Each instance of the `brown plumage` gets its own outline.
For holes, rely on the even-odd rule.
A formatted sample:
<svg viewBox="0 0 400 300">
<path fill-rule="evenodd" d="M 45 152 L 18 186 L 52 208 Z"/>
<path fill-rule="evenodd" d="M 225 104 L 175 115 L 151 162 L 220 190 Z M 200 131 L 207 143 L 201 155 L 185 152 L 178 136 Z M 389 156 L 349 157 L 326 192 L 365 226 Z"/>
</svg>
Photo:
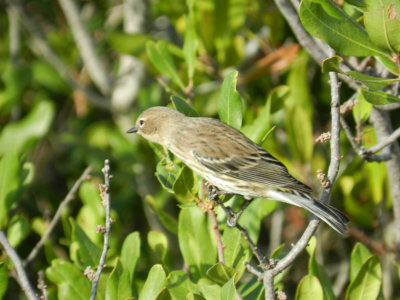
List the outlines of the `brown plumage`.
<svg viewBox="0 0 400 300">
<path fill-rule="evenodd" d="M 287 203 L 305 208 L 324 221 L 341 234 L 345 233 L 348 220 L 341 212 L 331 206 L 319 202 L 311 197 L 311 189 L 291 176 L 285 166 L 261 147 L 253 142 L 237 130 L 215 119 L 199 117 L 188 117 L 176 111 L 166 107 L 154 107 L 145 111 L 139 116 L 135 127 L 127 131 L 128 133 L 137 132 L 149 141 L 163 145 L 187 165 L 223 192 L 242 195 L 249 198 L 262 197 Z"/>
</svg>

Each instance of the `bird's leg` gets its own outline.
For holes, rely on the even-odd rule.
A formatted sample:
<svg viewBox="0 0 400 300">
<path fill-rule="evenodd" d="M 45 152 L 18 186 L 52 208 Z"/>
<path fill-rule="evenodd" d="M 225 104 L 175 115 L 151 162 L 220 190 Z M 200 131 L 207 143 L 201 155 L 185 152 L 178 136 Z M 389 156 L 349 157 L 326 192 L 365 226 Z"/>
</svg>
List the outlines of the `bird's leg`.
<svg viewBox="0 0 400 300">
<path fill-rule="evenodd" d="M 208 190 L 208 196 L 210 200 L 215 201 L 222 207 L 227 215 L 227 223 L 229 227 L 235 227 L 239 218 L 244 211 L 248 206 L 250 204 L 250 200 L 246 199 L 245 201 L 240 208 L 239 212 L 235 212 L 229 207 L 225 206 L 221 200 L 219 199 L 219 195 L 226 194 L 224 191 L 220 191 L 216 186 L 211 183 L 207 182 L 205 185 Z"/>
</svg>

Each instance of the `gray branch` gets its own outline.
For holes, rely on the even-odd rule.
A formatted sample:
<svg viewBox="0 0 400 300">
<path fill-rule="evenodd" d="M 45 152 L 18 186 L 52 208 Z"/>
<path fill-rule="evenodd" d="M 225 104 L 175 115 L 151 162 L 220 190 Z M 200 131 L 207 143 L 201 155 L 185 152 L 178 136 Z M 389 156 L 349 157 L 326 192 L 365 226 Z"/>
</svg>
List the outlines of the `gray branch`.
<svg viewBox="0 0 400 300">
<path fill-rule="evenodd" d="M 0 230 L 0 244 L 3 248 L 5 252 L 14 264 L 16 270 L 18 282 L 24 292 L 26 296 L 30 300 L 39 300 L 36 292 L 29 281 L 21 260 L 19 256 L 15 250 L 10 244 L 4 232 Z"/>
<path fill-rule="evenodd" d="M 93 81 L 106 97 L 111 91 L 111 81 L 108 75 L 107 70 L 104 66 L 103 63 L 97 54 L 94 43 L 80 17 L 79 11 L 74 1 L 72 0 L 58 0 L 59 3 L 63 11 L 69 25 L 70 25 L 73 36 L 82 56 L 82 58 L 86 65 L 89 73 Z"/>
</svg>

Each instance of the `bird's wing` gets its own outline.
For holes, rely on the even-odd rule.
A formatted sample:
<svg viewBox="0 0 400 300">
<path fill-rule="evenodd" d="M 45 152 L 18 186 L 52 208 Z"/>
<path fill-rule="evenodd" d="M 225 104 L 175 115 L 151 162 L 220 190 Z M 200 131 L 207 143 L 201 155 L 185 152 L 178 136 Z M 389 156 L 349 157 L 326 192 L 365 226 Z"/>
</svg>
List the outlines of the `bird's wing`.
<svg viewBox="0 0 400 300">
<path fill-rule="evenodd" d="M 216 173 L 244 181 L 245 182 L 262 184 L 271 188 L 286 189 L 297 191 L 302 193 L 311 194 L 311 189 L 291 176 L 285 166 L 261 147 L 249 140 L 242 144 L 240 139 L 236 140 L 231 140 L 230 145 L 226 145 L 227 150 L 222 152 L 213 151 L 212 144 L 207 150 L 199 151 L 199 149 L 193 150 L 192 154 L 203 166 Z M 233 149 L 237 149 L 234 151 L 229 151 Z"/>
</svg>

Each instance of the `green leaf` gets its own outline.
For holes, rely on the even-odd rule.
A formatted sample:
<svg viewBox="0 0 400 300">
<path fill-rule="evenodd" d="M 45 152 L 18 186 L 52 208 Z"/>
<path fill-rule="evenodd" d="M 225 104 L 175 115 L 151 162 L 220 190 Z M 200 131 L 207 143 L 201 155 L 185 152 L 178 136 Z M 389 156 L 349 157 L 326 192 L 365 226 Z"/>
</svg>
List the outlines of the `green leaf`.
<svg viewBox="0 0 400 300">
<path fill-rule="evenodd" d="M 393 95 L 380 91 L 370 91 L 363 89 L 359 91 L 364 98 L 365 100 L 374 105 L 382 105 L 400 102 L 400 98 L 397 97 Z"/>
<path fill-rule="evenodd" d="M 172 97 L 171 95 L 171 100 L 173 105 L 176 110 L 190 117 L 198 117 L 199 115 L 195 109 L 184 100 L 181 98 L 173 95 Z"/>
<path fill-rule="evenodd" d="M 168 238 L 162 232 L 154 231 L 149 231 L 147 238 L 149 246 L 156 255 L 157 259 L 165 265 L 165 259 L 167 254 L 168 246 Z"/>
<path fill-rule="evenodd" d="M 209 281 L 201 280 L 198 284 L 199 289 L 202 295 L 207 299 L 220 299 L 221 293 L 221 288 L 219 285 L 215 284 L 210 284 Z"/>
<path fill-rule="evenodd" d="M 289 93 L 289 87 L 285 86 L 280 86 L 275 88 L 269 93 L 268 98 L 265 104 L 259 111 L 256 117 L 251 125 L 243 128 L 245 135 L 259 145 L 265 139 L 266 135 L 271 129 L 271 114 L 276 110 L 282 108 L 284 99 Z"/>
<path fill-rule="evenodd" d="M 377 47 L 370 39 L 365 29 L 355 22 L 336 5 L 330 0 L 304 0 L 301 2 L 299 14 L 301 22 L 308 32 L 324 41 L 342 55 L 351 56 L 389 56 L 388 54 Z"/>
<path fill-rule="evenodd" d="M 156 167 L 156 176 L 159 181 L 164 189 L 170 193 L 174 193 L 173 187 L 178 177 L 181 173 L 184 166 L 182 166 L 166 159 L 160 161 L 159 162 Z"/>
<path fill-rule="evenodd" d="M 163 75 L 168 77 L 176 84 L 182 89 L 184 89 L 184 85 L 179 76 L 171 54 L 168 48 L 168 43 L 161 41 L 157 43 L 152 41 L 148 41 L 146 45 L 147 54 L 154 67 Z"/>
<path fill-rule="evenodd" d="M 146 48 L 146 43 L 151 40 L 153 40 L 151 36 L 145 34 L 135 33 L 131 33 L 117 32 L 113 31 L 106 34 L 105 38 L 112 48 L 118 52 L 124 54 L 129 54 L 134 56 L 138 56 L 145 52 Z"/>
<path fill-rule="evenodd" d="M 206 270 L 216 262 L 216 249 L 214 240 L 209 231 L 209 227 L 207 217 L 208 216 L 197 207 L 183 208 L 179 213 L 178 234 L 179 246 L 185 263 L 189 266 L 189 271 L 192 275 L 194 280 L 195 280 L 206 275 Z"/>
<path fill-rule="evenodd" d="M 25 216 L 20 214 L 17 214 L 12 217 L 8 226 L 7 233 L 7 237 L 9 241 L 10 244 L 15 248 L 26 238 L 30 230 L 30 225 L 28 220 Z"/>
<path fill-rule="evenodd" d="M 324 298 L 323 290 L 320 282 L 319 282 L 318 278 L 310 274 L 304 276 L 297 287 L 296 292 L 295 299 L 298 300 L 307 300 L 311 299 L 316 300 L 323 300 Z"/>
<path fill-rule="evenodd" d="M 309 269 L 309 274 L 317 277 L 321 284 L 319 285 L 323 287 L 323 293 L 325 298 L 328 299 L 335 299 L 335 295 L 334 295 L 331 282 L 323 266 L 322 266 L 317 262 L 315 254 L 316 251 L 317 241 L 315 237 L 312 237 L 310 240 L 308 245 L 306 249 L 310 256 L 308 267 Z"/>
<path fill-rule="evenodd" d="M 158 202 L 153 196 L 149 195 L 148 194 L 145 198 L 145 202 L 151 207 L 157 215 L 163 225 L 167 229 L 171 232 L 171 233 L 176 234 L 178 230 L 177 229 L 178 226 L 176 218 L 168 213 Z"/>
<path fill-rule="evenodd" d="M 393 79 L 381 78 L 368 75 L 354 71 L 350 71 L 345 73 L 345 74 L 354 79 L 360 82 L 365 85 L 368 89 L 373 90 L 379 90 L 384 88 L 388 85 L 394 82 L 399 81 L 399 79 Z"/>
<path fill-rule="evenodd" d="M 197 201 L 198 197 L 196 196 L 197 192 L 196 188 L 195 179 L 193 175 L 193 171 L 186 166 L 184 166 L 181 171 L 178 175 L 176 180 L 173 185 L 173 190 L 178 201 L 183 204 L 191 203 Z"/>
<path fill-rule="evenodd" d="M 215 282 L 219 284 L 219 285 L 223 285 L 228 282 L 231 278 L 236 277 L 237 272 L 234 268 L 229 267 L 223 263 L 217 262 L 219 263 L 214 264 L 211 268 L 207 270 L 207 276 Z"/>
<path fill-rule="evenodd" d="M 85 233 L 82 229 L 76 222 L 73 218 L 69 218 L 72 229 L 72 233 L 71 238 L 72 240 L 71 247 L 77 247 L 78 251 L 78 257 L 74 257 L 76 262 L 84 267 L 89 266 L 93 267 L 98 265 L 101 254 L 101 249 L 94 244 Z"/>
<path fill-rule="evenodd" d="M 88 279 L 84 276 L 82 271 L 76 266 L 69 262 L 58 259 L 54 259 L 50 267 L 46 269 L 46 275 L 49 280 L 57 285 L 57 298 L 64 300 L 85 300 L 89 299 L 90 294 L 91 290 L 91 284 Z"/>
<path fill-rule="evenodd" d="M 350 281 L 353 281 L 359 272 L 362 266 L 372 255 L 368 248 L 366 247 L 362 244 L 358 242 L 357 242 L 355 246 L 354 246 L 351 254 L 350 269 Z"/>
<path fill-rule="evenodd" d="M 8 217 L 9 211 L 12 205 L 17 201 L 16 195 L 19 187 L 20 177 L 20 165 L 17 157 L 14 152 L 10 151 L 3 156 L 0 160 L 0 229 L 5 227 L 8 221 Z"/>
<path fill-rule="evenodd" d="M 353 107 L 352 112 L 353 116 L 357 123 L 358 124 L 362 123 L 368 120 L 369 117 L 373 107 L 369 102 L 367 102 L 361 94 L 357 94 L 357 99 L 359 103 Z"/>
<path fill-rule="evenodd" d="M 157 299 L 158 295 L 161 294 L 166 287 L 166 275 L 161 265 L 154 265 L 150 270 L 150 271 L 141 291 L 139 296 L 139 300 L 153 300 Z"/>
<path fill-rule="evenodd" d="M 122 246 L 120 259 L 122 264 L 123 268 L 129 272 L 129 277 L 131 282 L 132 282 L 136 265 L 139 259 L 141 254 L 140 250 L 141 244 L 139 232 L 131 232 L 125 239 Z"/>
<path fill-rule="evenodd" d="M 365 300 L 373 299 L 377 299 L 380 289 L 382 278 L 382 273 L 380 264 L 379 260 L 376 256 L 372 256 L 366 260 L 355 278 L 350 284 L 346 292 L 346 299 L 352 300 L 356 299 Z"/>
<path fill-rule="evenodd" d="M 243 107 L 242 100 L 240 95 L 236 89 L 236 85 L 238 73 L 237 71 L 231 71 L 225 78 L 222 85 L 221 90 L 221 94 L 218 103 L 218 111 L 221 121 L 237 129 L 241 129 L 243 114 Z"/>
<path fill-rule="evenodd" d="M 344 74 L 353 79 L 361 83 L 366 87 L 371 90 L 379 90 L 394 82 L 399 81 L 399 79 L 394 79 L 382 78 L 368 75 L 355 71 L 343 72 L 340 68 L 340 63 L 344 60 L 336 55 L 325 60 L 322 65 L 322 73 L 335 72 Z"/>
<path fill-rule="evenodd" d="M 3 297 L 7 290 L 8 284 L 8 269 L 6 264 L 4 263 L 0 263 L 0 300 L 4 298 Z"/>
<path fill-rule="evenodd" d="M 400 21 L 399 17 L 400 13 L 400 4 L 398 1 L 388 0 L 366 0 L 366 4 L 367 10 L 364 14 L 364 24 L 370 38 L 377 46 L 394 54 L 400 51 L 400 34 L 399 36 Z"/>
<path fill-rule="evenodd" d="M 221 300 L 229 300 L 236 299 L 236 290 L 234 282 L 234 277 L 231 278 L 231 279 L 222 286 L 221 293 Z"/>
<path fill-rule="evenodd" d="M 18 122 L 11 123 L 5 126 L 0 136 L 0 155 L 11 152 L 21 153 L 27 149 L 31 144 L 44 136 L 48 130 L 54 117 L 54 105 L 48 101 L 41 101 L 36 105 L 34 106 L 27 116 Z"/>
<path fill-rule="evenodd" d="M 190 81 L 193 79 L 195 68 L 196 59 L 196 55 L 198 47 L 198 40 L 195 28 L 193 10 L 193 0 L 191 3 L 190 0 L 188 4 L 189 10 L 189 14 L 186 18 L 185 38 L 184 39 L 183 51 L 185 59 L 187 65 L 188 77 Z"/>
<path fill-rule="evenodd" d="M 341 57 L 337 56 L 333 56 L 329 58 L 328 58 L 323 61 L 322 66 L 321 68 L 323 73 L 325 74 L 329 72 L 333 72 L 342 73 L 344 72 L 340 69 L 340 64 L 341 64 L 343 60 Z"/>
<path fill-rule="evenodd" d="M 193 283 L 190 279 L 188 274 L 183 271 L 177 270 L 169 273 L 167 278 L 168 284 L 168 289 L 173 299 L 186 299 L 187 295 L 191 293 L 197 293 L 198 289 L 197 285 Z"/>
<path fill-rule="evenodd" d="M 105 299 L 108 300 L 124 300 L 132 297 L 131 283 L 128 270 L 126 272 L 118 259 L 116 265 L 107 280 L 106 292 Z"/>
</svg>

